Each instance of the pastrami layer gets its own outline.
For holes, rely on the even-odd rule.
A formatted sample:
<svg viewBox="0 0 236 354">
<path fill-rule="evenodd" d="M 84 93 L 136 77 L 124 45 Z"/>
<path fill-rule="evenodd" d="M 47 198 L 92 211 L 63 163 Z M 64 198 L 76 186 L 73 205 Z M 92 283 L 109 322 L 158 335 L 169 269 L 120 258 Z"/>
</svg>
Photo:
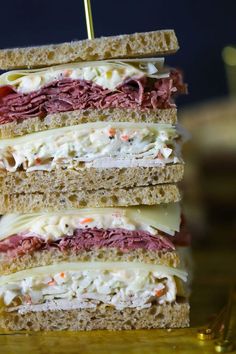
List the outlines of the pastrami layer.
<svg viewBox="0 0 236 354">
<path fill-rule="evenodd" d="M 90 108 L 97 109 L 113 108 L 154 109 L 165 109 L 175 107 L 173 100 L 173 96 L 177 93 L 186 92 L 186 87 L 183 83 L 181 73 L 176 70 L 171 70 L 169 78 L 159 79 L 149 79 L 145 77 L 137 79 L 131 78 L 125 82 L 114 91 L 103 88 L 89 81 L 81 80 L 62 79 L 49 84 L 37 91 L 27 94 L 18 93 L 10 86 L 6 86 L 0 87 L 0 124 L 3 124 L 15 121 L 21 121 L 28 118 L 39 117 L 44 117 L 49 114 Z"/>
<path fill-rule="evenodd" d="M 93 248 L 117 248 L 123 251 L 126 251 L 138 249 L 144 249 L 154 251 L 164 250 L 169 251 L 174 250 L 175 248 L 172 242 L 166 236 L 154 236 L 147 232 L 143 231 L 133 231 L 122 229 L 98 229 L 95 228 L 91 229 L 75 229 L 73 236 L 65 236 L 56 241 L 46 241 L 39 235 L 24 233 L 13 235 L 0 242 L 0 253 L 7 253 L 12 256 L 16 256 L 34 252 L 33 251 L 47 249 L 53 247 L 65 251 L 69 249 L 80 250 L 89 250 Z"/>
<path fill-rule="evenodd" d="M 47 241 L 40 236 L 32 233 L 22 233 L 10 236 L 4 240 L 0 242 L 0 253 L 6 253 L 12 257 L 22 255 L 36 251 L 52 248 L 56 248 L 63 252 L 68 250 L 83 251 L 90 250 L 96 248 L 115 248 L 119 249 L 123 252 L 139 249 L 143 249 L 151 251 L 171 251 L 175 250 L 175 246 L 188 246 L 190 242 L 190 236 L 184 224 L 182 222 L 181 230 L 173 236 L 168 236 L 163 233 L 153 236 L 149 232 L 137 230 L 133 231 L 119 228 L 101 229 L 94 228 L 82 229 L 76 229 L 72 236 L 65 236 L 55 241 Z"/>
</svg>

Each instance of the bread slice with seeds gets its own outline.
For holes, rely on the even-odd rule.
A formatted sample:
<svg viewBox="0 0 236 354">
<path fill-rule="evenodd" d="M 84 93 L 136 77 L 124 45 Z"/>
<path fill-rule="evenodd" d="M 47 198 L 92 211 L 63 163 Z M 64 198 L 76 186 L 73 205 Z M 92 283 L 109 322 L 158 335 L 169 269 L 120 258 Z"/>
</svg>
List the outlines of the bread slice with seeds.
<svg viewBox="0 0 236 354">
<path fill-rule="evenodd" d="M 97 330 L 101 329 L 114 330 L 148 329 L 155 328 L 180 328 L 189 326 L 189 311 L 190 307 L 188 303 L 185 299 L 180 299 L 175 302 L 161 305 L 151 305 L 151 307 L 142 309 L 132 308 L 126 308 L 122 310 L 118 310 L 110 306 L 100 305 L 94 308 L 82 309 L 45 311 L 27 312 L 22 314 L 16 311 L 10 312 L 2 312 L 0 318 L 0 328 L 7 330 L 12 330 L 16 331 L 21 330 L 38 331 L 42 330 L 46 331 L 55 330 Z"/>
<path fill-rule="evenodd" d="M 35 117 L 22 120 L 18 120 L 0 125 L 0 138 L 6 139 L 7 138 L 12 138 L 16 136 L 20 136 L 31 133 L 51 129 L 53 129 L 87 123 L 100 121 L 101 122 L 123 122 L 146 123 L 150 123 L 177 124 L 177 108 L 159 109 L 148 109 L 142 110 L 136 109 L 108 108 L 105 109 L 91 109 L 79 110 L 50 114 L 43 118 L 41 117 Z"/>
<path fill-rule="evenodd" d="M 20 68 L 34 68 L 79 61 L 89 61 L 119 58 L 130 58 L 158 56 L 166 54 L 170 54 L 176 52 L 179 48 L 178 42 L 174 30 L 159 30 L 149 32 L 129 34 L 114 36 L 97 38 L 90 40 L 81 40 L 64 43 L 22 48 L 6 49 L 0 50 L 0 69 L 4 70 Z"/>
<path fill-rule="evenodd" d="M 80 190 L 72 192 L 39 193 L 2 194 L 0 194 L 0 214 L 12 213 L 16 212 L 21 213 L 26 213 L 42 211 L 54 211 L 85 207 L 110 207 L 138 205 L 142 204 L 147 205 L 175 202 L 179 201 L 181 197 L 178 187 L 174 184 L 159 184 L 159 185 L 131 188 L 101 189 L 89 191 L 85 190 Z"/>
<path fill-rule="evenodd" d="M 184 164 L 170 164 L 170 165 L 151 167 L 110 168 L 92 168 L 70 169 L 60 168 L 50 171 L 33 171 L 29 172 L 23 171 L 10 172 L 0 171 L 0 191 L 3 194 L 38 193 L 58 193 L 75 192 L 79 190 L 93 191 L 101 189 L 108 190 L 126 188 L 128 189 L 136 187 L 170 183 L 176 183 L 182 180 L 184 172 Z"/>
<path fill-rule="evenodd" d="M 180 259 L 177 251 L 153 251 L 142 249 L 138 249 L 127 252 L 124 252 L 117 248 L 97 248 L 95 247 L 89 250 L 82 250 L 70 249 L 63 251 L 55 247 L 51 247 L 47 249 L 27 253 L 23 255 L 15 257 L 11 257 L 6 253 L 0 253 L 0 275 L 9 274 L 30 268 L 46 266 L 46 265 L 55 264 L 62 262 L 84 262 L 101 261 L 101 259 L 106 262 L 112 261 L 123 262 L 135 262 L 155 264 L 159 264 L 171 267 L 177 267 L 180 263 Z"/>
</svg>

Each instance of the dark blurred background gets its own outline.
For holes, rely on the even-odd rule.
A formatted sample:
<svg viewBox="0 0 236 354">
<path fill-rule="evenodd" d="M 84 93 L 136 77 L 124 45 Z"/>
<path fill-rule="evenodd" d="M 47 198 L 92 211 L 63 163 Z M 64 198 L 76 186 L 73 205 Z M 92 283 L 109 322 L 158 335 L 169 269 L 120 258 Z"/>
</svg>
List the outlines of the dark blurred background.
<svg viewBox="0 0 236 354">
<path fill-rule="evenodd" d="M 96 36 L 103 36 L 168 28 L 175 28 L 182 49 L 174 56 L 168 57 L 168 63 L 184 69 L 186 80 L 189 84 L 191 95 L 181 98 L 179 103 L 184 104 L 221 96 L 227 94 L 226 78 L 221 55 L 222 48 L 229 44 L 236 43 L 236 29 L 235 24 L 236 0 L 215 1 L 203 0 L 194 1 L 186 0 L 142 0 L 119 0 L 115 1 L 107 0 L 91 0 L 93 12 L 95 32 Z M 1 19 L 0 48 L 45 44 L 86 38 L 86 30 L 83 5 L 83 0 L 68 0 L 64 1 L 52 0 L 13 0 L 9 1 L 1 1 Z"/>
</svg>

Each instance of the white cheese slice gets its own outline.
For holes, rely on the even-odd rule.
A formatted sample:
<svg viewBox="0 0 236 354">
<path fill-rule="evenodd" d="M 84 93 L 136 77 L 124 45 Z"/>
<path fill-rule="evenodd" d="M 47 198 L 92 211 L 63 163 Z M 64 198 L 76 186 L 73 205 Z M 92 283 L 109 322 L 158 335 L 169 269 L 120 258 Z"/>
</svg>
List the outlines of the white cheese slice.
<svg viewBox="0 0 236 354">
<path fill-rule="evenodd" d="M 119 122 L 118 122 L 95 122 L 91 123 L 85 123 L 73 126 L 64 127 L 60 128 L 46 130 L 20 136 L 8 139 L 0 139 L 0 149 L 13 145 L 17 145 L 19 144 L 24 145 L 29 143 L 33 146 L 39 142 L 40 144 L 44 144 L 52 139 L 54 139 L 59 136 L 63 136 L 68 133 L 78 131 L 78 132 L 87 130 L 85 132 L 93 131 L 112 126 L 112 128 L 123 129 L 136 130 L 138 131 L 146 128 L 152 130 L 156 132 L 160 131 L 161 133 L 164 131 L 174 136 L 174 138 L 177 134 L 175 127 L 170 124 L 146 123 Z"/>
<path fill-rule="evenodd" d="M 71 234 L 77 228 L 82 228 L 86 226 L 90 227 L 105 228 L 113 228 L 117 227 L 132 230 L 143 230 L 155 235 L 158 229 L 171 235 L 180 229 L 180 214 L 181 212 L 179 203 L 169 203 L 171 204 L 161 205 L 147 206 L 120 208 L 105 208 L 75 209 L 71 210 L 45 213 L 17 214 L 5 214 L 0 220 L 0 240 L 3 240 L 9 236 L 23 232 L 32 232 L 37 234 L 46 239 L 57 239 L 63 236 Z M 88 222 L 80 222 L 87 219 Z"/>
<path fill-rule="evenodd" d="M 71 271 L 78 271 L 82 270 L 86 271 L 93 270 L 99 271 L 106 270 L 137 270 L 147 272 L 153 272 L 157 273 L 161 276 L 175 276 L 183 280 L 183 281 L 187 281 L 187 272 L 184 270 L 160 265 L 143 263 L 131 262 L 61 262 L 61 263 L 40 267 L 33 268 L 24 270 L 7 275 L 0 276 L 0 286 L 8 284 L 14 282 L 20 281 L 28 277 L 38 277 L 47 275 L 52 276 L 60 272 Z"/>
<path fill-rule="evenodd" d="M 146 58 L 142 59 L 118 59 L 101 61 L 85 62 L 81 62 L 65 64 L 44 68 L 29 70 L 19 70 L 9 71 L 1 75 L 0 76 L 0 85 L 9 85 L 15 88 L 17 92 L 26 94 L 40 89 L 46 85 L 58 80 L 65 79 L 70 79 L 74 80 L 78 79 L 91 81 L 105 88 L 113 90 L 129 78 L 136 77 L 140 77 L 144 76 L 158 78 L 168 77 L 169 73 L 163 70 L 164 58 Z"/>
<path fill-rule="evenodd" d="M 175 232 L 180 230 L 181 209 L 179 203 L 169 203 L 169 204 L 149 206 L 143 206 L 139 208 L 134 207 L 128 208 L 130 210 L 128 211 L 131 215 L 133 213 L 135 217 L 152 226 L 161 231 L 165 232 L 169 234 L 174 235 Z"/>
</svg>

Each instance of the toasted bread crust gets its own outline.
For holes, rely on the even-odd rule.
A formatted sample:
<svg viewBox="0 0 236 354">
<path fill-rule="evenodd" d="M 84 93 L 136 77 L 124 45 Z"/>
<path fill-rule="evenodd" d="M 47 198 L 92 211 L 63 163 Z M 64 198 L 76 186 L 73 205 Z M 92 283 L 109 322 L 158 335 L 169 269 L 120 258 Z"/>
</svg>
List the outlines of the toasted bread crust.
<svg viewBox="0 0 236 354">
<path fill-rule="evenodd" d="M 151 205 L 163 203 L 178 202 L 181 198 L 181 197 L 178 187 L 174 184 L 160 184 L 162 185 L 128 188 L 120 188 L 109 190 L 101 189 L 90 191 L 79 190 L 75 192 L 38 193 L 12 194 L 0 194 L 0 214 L 19 212 L 20 213 L 26 213 L 42 211 L 54 211 L 85 207 L 106 207 L 127 206 L 144 204 L 145 205 Z"/>
<path fill-rule="evenodd" d="M 154 56 L 173 53 L 179 49 L 178 42 L 174 30 L 162 30 L 156 31 L 130 34 L 106 37 L 97 38 L 90 40 L 85 40 L 34 47 L 7 49 L 0 50 L 0 69 L 6 70 L 8 69 L 41 67 L 77 61 L 88 61 L 101 60 L 115 58 Z"/>
<path fill-rule="evenodd" d="M 95 308 L 80 309 L 31 312 L 20 314 L 16 311 L 12 312 L 3 312 L 0 316 L 0 327 L 6 330 L 13 330 L 17 331 L 22 330 L 38 331 L 42 330 L 46 331 L 53 330 L 96 330 L 100 329 L 117 330 L 121 330 L 161 328 L 180 328 L 189 326 L 189 312 L 190 306 L 186 300 L 182 299 L 171 304 L 153 305 L 149 308 L 142 309 L 130 308 L 126 308 L 122 310 L 118 310 L 110 306 L 100 305 Z"/>
<path fill-rule="evenodd" d="M 4 194 L 35 193 L 51 193 L 74 192 L 80 190 L 85 190 L 89 191 L 101 189 L 131 188 L 135 187 L 171 183 L 176 183 L 182 180 L 184 172 L 184 164 L 174 164 L 172 165 L 149 167 L 112 168 L 87 168 L 75 170 L 69 169 L 65 170 L 62 168 L 50 171 L 33 171 L 28 173 L 24 171 L 8 172 L 0 172 L 0 192 Z"/>
<path fill-rule="evenodd" d="M 149 123 L 177 124 L 177 112 L 176 108 L 164 109 L 149 109 L 141 110 L 135 109 L 109 108 L 106 109 L 93 109 L 79 110 L 50 114 L 43 118 L 37 117 L 25 119 L 22 121 L 16 121 L 0 125 L 0 138 L 10 138 L 44 130 L 76 125 L 84 123 L 101 121 L 106 122 L 126 122 Z"/>
<path fill-rule="evenodd" d="M 93 261 L 100 261 L 135 262 L 157 264 L 173 267 L 177 267 L 180 263 L 180 259 L 178 253 L 174 251 L 150 251 L 143 249 L 132 250 L 128 252 L 124 252 L 117 248 L 94 248 L 86 251 L 70 249 L 62 252 L 62 251 L 56 248 L 51 248 L 43 250 L 37 251 L 16 257 L 12 258 L 6 253 L 0 253 L 0 275 L 14 273 L 25 269 L 55 264 L 62 262 L 77 262 L 82 261 L 86 262 Z"/>
</svg>

